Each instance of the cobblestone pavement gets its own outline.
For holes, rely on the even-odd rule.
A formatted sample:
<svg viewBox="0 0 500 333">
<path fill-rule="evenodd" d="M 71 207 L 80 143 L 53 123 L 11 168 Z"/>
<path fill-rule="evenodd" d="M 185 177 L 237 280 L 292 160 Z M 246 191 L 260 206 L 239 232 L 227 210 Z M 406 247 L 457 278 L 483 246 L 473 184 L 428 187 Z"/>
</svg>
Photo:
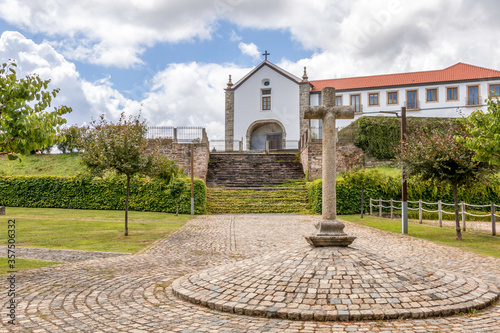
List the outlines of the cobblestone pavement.
<svg viewBox="0 0 500 333">
<path fill-rule="evenodd" d="M 130 253 L 103 252 L 97 251 L 64 250 L 58 249 L 34 248 L 16 247 L 16 257 L 26 259 L 44 260 L 68 263 L 88 260 L 93 259 L 98 259 L 114 257 L 125 255 L 130 255 Z M 2 250 L 6 253 L 7 251 L 5 246 Z"/>
<path fill-rule="evenodd" d="M 218 265 L 234 263 L 240 260 L 287 249 L 298 249 L 308 246 L 302 236 L 314 232 L 312 223 L 319 217 L 296 215 L 216 215 L 197 217 L 175 234 L 158 242 L 148 249 L 136 255 L 107 258 L 46 267 L 18 273 L 16 277 L 17 298 L 16 325 L 8 325 L 6 291 L 1 298 L 0 332 L 266 332 L 494 332 L 500 332 L 500 304 L 474 313 L 441 318 L 406 320 L 348 322 L 324 322 L 284 320 L 245 316 L 219 312 L 183 301 L 174 296 L 170 284 L 179 277 Z M 358 237 L 351 247 L 410 264 L 448 271 L 480 279 L 489 284 L 500 287 L 500 260 L 430 243 L 426 241 L 347 223 L 346 232 Z"/>
</svg>

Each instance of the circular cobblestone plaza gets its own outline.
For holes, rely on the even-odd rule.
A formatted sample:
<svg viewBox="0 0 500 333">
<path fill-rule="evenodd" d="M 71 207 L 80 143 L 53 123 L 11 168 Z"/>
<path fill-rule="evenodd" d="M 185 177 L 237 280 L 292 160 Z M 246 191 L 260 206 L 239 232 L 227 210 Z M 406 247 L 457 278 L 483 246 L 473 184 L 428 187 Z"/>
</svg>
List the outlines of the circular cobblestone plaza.
<svg viewBox="0 0 500 333">
<path fill-rule="evenodd" d="M 256 215 L 224 215 L 200 216 L 186 224 L 182 229 L 138 254 L 113 256 L 77 253 L 79 260 L 87 260 L 25 271 L 17 274 L 17 293 L 16 325 L 7 324 L 7 299 L 3 298 L 0 332 L 500 332 L 500 306 L 496 302 L 500 285 L 500 260 L 436 244 L 423 240 L 347 223 L 346 233 L 358 237 L 349 248 L 311 248 L 302 236 L 312 233 L 317 216 L 260 214 Z M 77 255 L 61 255 L 60 251 L 29 251 L 32 257 L 50 258 L 51 252 L 57 259 Z"/>
</svg>

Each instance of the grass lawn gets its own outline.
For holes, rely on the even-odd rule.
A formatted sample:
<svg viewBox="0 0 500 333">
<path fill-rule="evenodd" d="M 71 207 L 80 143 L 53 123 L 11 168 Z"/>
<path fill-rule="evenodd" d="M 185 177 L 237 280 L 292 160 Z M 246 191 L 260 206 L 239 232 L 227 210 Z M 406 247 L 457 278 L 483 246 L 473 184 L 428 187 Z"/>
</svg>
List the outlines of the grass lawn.
<svg viewBox="0 0 500 333">
<path fill-rule="evenodd" d="M 460 248 L 468 251 L 500 258 L 500 237 L 488 235 L 485 233 L 472 231 L 462 232 L 463 241 L 455 241 L 456 234 L 454 229 L 444 227 L 442 228 L 426 225 L 418 224 L 418 221 L 413 221 L 409 220 L 409 231 L 408 236 L 425 239 L 436 243 Z M 365 216 L 361 220 L 359 215 L 339 215 L 338 218 L 342 220 L 372 227 L 379 229 L 396 233 L 401 233 L 401 219 L 391 219 L 368 216 Z"/>
<path fill-rule="evenodd" d="M 16 259 L 15 262 L 15 271 L 20 271 L 35 268 L 43 267 L 56 264 L 60 264 L 59 262 L 45 261 L 40 260 L 20 259 Z M 7 258 L 3 257 L 0 257 L 0 275 L 6 274 L 9 271 Z"/>
<path fill-rule="evenodd" d="M 6 155 L 0 156 L 0 176 L 19 175 L 46 175 L 51 176 L 55 175 L 62 176 L 73 176 L 85 170 L 85 166 L 81 162 L 81 160 L 77 153 L 73 153 L 69 154 L 46 154 L 22 156 L 18 159 L 13 161 L 9 160 Z"/>
<path fill-rule="evenodd" d="M 192 216 L 183 214 L 177 217 L 173 214 L 150 212 L 129 212 L 129 236 L 124 236 L 124 211 L 100 211 L 84 210 L 13 208 L 7 207 L 5 216 L 0 219 L 0 230 L 7 230 L 7 220 L 16 218 L 16 245 L 21 246 L 60 249 L 135 253 L 159 239 L 178 230 Z M 0 232 L 0 244 L 7 244 L 7 232 Z"/>
</svg>

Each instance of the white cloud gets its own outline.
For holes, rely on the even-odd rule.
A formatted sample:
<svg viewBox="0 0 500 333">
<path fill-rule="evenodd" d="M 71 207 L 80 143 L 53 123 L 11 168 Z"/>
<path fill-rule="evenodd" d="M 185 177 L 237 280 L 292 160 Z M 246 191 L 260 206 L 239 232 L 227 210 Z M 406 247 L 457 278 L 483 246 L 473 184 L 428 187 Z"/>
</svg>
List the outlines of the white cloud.
<svg viewBox="0 0 500 333">
<path fill-rule="evenodd" d="M 245 44 L 247 43 L 240 42 L 238 46 L 242 54 L 250 56 L 255 60 L 257 60 L 259 59 L 261 55 L 258 49 L 257 45 L 256 45 L 253 43 Z"/>
<path fill-rule="evenodd" d="M 275 29 L 289 31 L 293 39 L 303 47 L 336 60 L 337 71 L 357 73 L 362 70 L 366 73 L 435 68 L 461 61 L 465 61 L 488 67 L 499 67 L 498 48 L 493 48 L 488 45 L 497 45 L 496 38 L 500 8 L 498 1 L 430 0 L 415 1 L 403 0 L 320 0 L 314 1 L 292 0 L 217 0 L 213 1 L 197 0 L 173 0 L 169 1 L 143 0 L 76 1 L 48 0 L 41 2 L 26 0 L 5 0 L 0 3 L 0 18 L 36 33 L 42 33 L 51 38 L 54 47 L 68 59 L 124 68 L 143 65 L 141 55 L 148 48 L 159 42 L 175 43 L 183 41 L 211 39 L 220 20 L 227 20 L 237 25 L 241 29 Z M 257 51 L 249 44 L 242 44 L 242 52 L 256 58 Z M 240 37 L 233 30 L 229 40 L 240 41 Z M 486 47 L 490 47 L 490 52 L 479 52 Z M 348 61 L 348 66 L 344 66 L 343 60 Z"/>
<path fill-rule="evenodd" d="M 148 74 L 150 80 L 142 83 L 137 92 L 145 96 L 140 102 L 125 97 L 113 87 L 109 76 L 92 82 L 82 79 L 72 63 L 67 60 L 47 43 L 37 44 L 16 32 L 4 32 L 0 38 L 0 59 L 15 58 L 18 63 L 18 76 L 24 76 L 31 73 L 38 73 L 42 79 L 51 79 L 51 86 L 61 88 L 60 94 L 53 101 L 54 106 L 63 104 L 73 108 L 73 112 L 66 116 L 68 123 L 82 125 L 104 113 L 107 119 L 116 120 L 122 112 L 129 114 L 137 114 L 140 110 L 150 126 L 202 126 L 206 128 L 211 139 L 224 139 L 224 90 L 230 74 L 236 77 L 244 76 L 251 68 L 240 68 L 231 64 L 201 64 L 193 62 L 186 64 L 171 64 L 166 69 Z"/>
<path fill-rule="evenodd" d="M 137 112 L 140 107 L 139 103 L 125 98 L 113 88 L 107 78 L 91 83 L 81 78 L 73 63 L 69 62 L 48 43 L 37 44 L 17 32 L 4 32 L 0 38 L 0 59 L 15 59 L 18 65 L 17 70 L 18 77 L 36 73 L 44 80 L 51 80 L 49 89 L 60 88 L 60 92 L 52 102 L 52 106 L 66 105 L 73 108 L 73 112 L 65 116 L 69 124 L 81 124 L 90 122 L 91 118 L 103 114 L 112 119 L 116 119 L 122 110 L 128 112 Z"/>
</svg>

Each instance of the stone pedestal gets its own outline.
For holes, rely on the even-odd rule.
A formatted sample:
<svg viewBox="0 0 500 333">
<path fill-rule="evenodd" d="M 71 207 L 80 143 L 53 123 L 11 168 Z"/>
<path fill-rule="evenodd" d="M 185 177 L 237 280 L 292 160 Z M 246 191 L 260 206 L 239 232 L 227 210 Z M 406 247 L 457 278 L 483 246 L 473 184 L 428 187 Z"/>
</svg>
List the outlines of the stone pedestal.
<svg viewBox="0 0 500 333">
<path fill-rule="evenodd" d="M 352 236 L 348 236 L 343 230 L 345 226 L 341 221 L 335 220 L 322 220 L 315 223 L 315 226 L 317 230 L 317 233 L 309 236 L 305 236 L 305 238 L 310 245 L 317 247 L 332 246 L 336 246 L 345 247 L 350 245 L 357 237 Z"/>
</svg>

